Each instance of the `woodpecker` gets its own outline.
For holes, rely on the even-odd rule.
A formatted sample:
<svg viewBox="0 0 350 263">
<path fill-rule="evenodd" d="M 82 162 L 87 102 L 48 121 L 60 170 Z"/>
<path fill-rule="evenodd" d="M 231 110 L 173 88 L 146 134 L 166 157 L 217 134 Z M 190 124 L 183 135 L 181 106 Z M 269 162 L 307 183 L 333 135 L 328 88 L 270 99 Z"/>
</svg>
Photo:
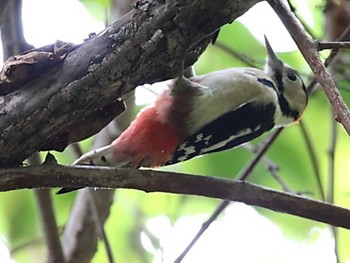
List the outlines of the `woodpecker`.
<svg viewBox="0 0 350 263">
<path fill-rule="evenodd" d="M 265 41 L 268 57 L 264 71 L 254 68 L 231 68 L 214 72 L 200 76 L 194 76 L 186 78 L 182 75 L 175 79 L 164 81 L 164 91 L 158 95 L 154 105 L 144 108 L 126 130 L 114 141 L 109 145 L 87 153 L 80 157 L 74 164 L 80 164 L 136 168 L 143 167 L 157 167 L 185 161 L 197 156 L 222 151 L 236 147 L 251 140 L 276 127 L 286 126 L 299 121 L 308 101 L 308 96 L 304 83 L 296 70 L 283 63 L 276 55 L 265 36 Z M 60 193 L 67 192 L 63 189 Z"/>
</svg>

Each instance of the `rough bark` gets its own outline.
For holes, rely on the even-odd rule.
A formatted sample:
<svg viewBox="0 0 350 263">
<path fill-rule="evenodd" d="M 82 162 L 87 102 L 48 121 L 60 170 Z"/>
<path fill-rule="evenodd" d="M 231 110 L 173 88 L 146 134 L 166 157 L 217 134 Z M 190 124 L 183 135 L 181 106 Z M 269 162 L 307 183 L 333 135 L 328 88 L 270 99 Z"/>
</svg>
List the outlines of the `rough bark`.
<svg viewBox="0 0 350 263">
<path fill-rule="evenodd" d="M 64 251 L 66 261 L 73 263 L 74 262 L 80 263 L 91 262 L 97 248 L 97 244 L 99 240 L 103 240 L 106 251 L 109 243 L 107 237 L 102 238 L 99 234 L 98 228 L 106 221 L 109 215 L 111 205 L 115 199 L 115 189 L 101 189 L 93 193 L 91 189 L 86 188 L 78 192 L 73 205 L 62 236 L 62 244 Z M 91 150 L 104 146 L 112 142 L 119 134 L 119 132 L 125 130 L 131 122 L 133 114 L 133 110 L 135 103 L 135 97 L 133 91 L 122 97 L 126 105 L 126 109 L 121 116 L 117 118 L 99 132 L 95 137 Z M 114 21 L 118 19 L 125 14 L 131 9 L 133 0 L 112 0 L 111 16 Z M 100 220 L 93 220 L 96 216 L 93 211 L 94 203 L 97 204 L 96 208 L 98 216 Z"/>
<path fill-rule="evenodd" d="M 250 8 L 259 0 L 239 1 L 182 0 L 174 1 L 168 1 L 140 1 L 136 3 L 134 9 L 115 23 L 92 39 L 84 43 L 66 57 L 63 63 L 49 70 L 40 76 L 29 81 L 18 90 L 0 98 L 0 166 L 11 166 L 19 164 L 34 152 L 43 149 L 52 149 L 61 150 L 70 143 L 87 137 L 101 129 L 120 112 L 120 105 L 114 103 L 123 94 L 133 89 L 140 84 L 153 82 L 172 77 L 178 72 L 180 63 L 186 56 L 186 64 L 192 64 L 198 57 L 204 49 L 209 40 L 203 41 L 221 26 L 232 21 Z M 103 121 L 99 121 L 99 116 L 102 108 Z"/>
</svg>

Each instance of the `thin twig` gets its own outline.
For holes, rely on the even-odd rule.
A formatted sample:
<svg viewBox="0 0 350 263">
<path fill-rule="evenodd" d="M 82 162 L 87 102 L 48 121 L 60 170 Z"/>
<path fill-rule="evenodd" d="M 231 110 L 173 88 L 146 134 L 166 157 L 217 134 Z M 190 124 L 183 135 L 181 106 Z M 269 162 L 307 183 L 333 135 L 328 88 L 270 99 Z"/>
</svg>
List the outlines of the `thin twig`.
<svg viewBox="0 0 350 263">
<path fill-rule="evenodd" d="M 330 67 L 335 60 L 339 53 L 339 51 L 333 50 L 331 50 L 331 52 L 324 62 L 325 67 Z M 309 84 L 307 88 L 308 93 L 311 94 L 314 92 L 317 82 L 316 78 L 314 77 L 313 77 Z M 345 31 L 343 33 L 338 40 L 339 41 L 341 41 L 346 40 L 350 38 L 350 24 Z"/>
<path fill-rule="evenodd" d="M 266 152 L 277 138 L 280 134 L 282 132 L 283 128 L 279 128 L 274 131 L 260 144 L 256 154 L 250 162 L 240 173 L 237 177 L 237 180 L 241 180 L 244 181 L 248 178 L 255 167 Z"/>
<path fill-rule="evenodd" d="M 270 134 L 270 136 L 263 141 L 260 145 L 253 159 L 249 162 L 247 166 L 243 168 L 237 177 L 237 180 L 243 181 L 247 179 L 253 170 L 265 153 L 269 148 L 281 132 L 283 128 L 279 128 Z M 221 201 L 207 221 L 204 222 L 198 232 L 194 237 L 189 244 L 181 254 L 176 258 L 175 263 L 180 263 L 194 245 L 204 233 L 208 228 L 217 218 L 225 209 L 231 202 L 227 200 Z"/>
<path fill-rule="evenodd" d="M 44 236 L 48 251 L 48 262 L 52 262 L 56 263 L 65 262 L 62 248 L 58 232 L 58 229 L 54 213 L 50 191 L 50 189 L 34 189 L 34 193 L 36 198 L 37 204 L 40 214 L 42 230 Z M 38 153 L 35 153 L 29 160 L 30 165 L 37 165 L 41 163 L 40 157 Z"/>
<path fill-rule="evenodd" d="M 208 219 L 208 220 L 204 222 L 198 232 L 195 236 L 190 242 L 184 250 L 174 261 L 174 263 L 180 263 L 183 259 L 188 253 L 208 228 L 217 218 L 226 208 L 230 203 L 232 201 L 224 200 L 220 202 L 220 203 L 216 208 L 215 210 Z"/>
<path fill-rule="evenodd" d="M 36 246 L 41 246 L 43 245 L 45 241 L 44 241 L 43 237 L 40 236 L 24 242 L 16 246 L 11 248 L 10 251 L 10 255 L 13 256 L 17 253 L 23 252 L 21 251 L 23 250 L 32 248 Z"/>
<path fill-rule="evenodd" d="M 110 263 L 114 263 L 115 261 L 109 240 L 104 229 L 104 225 L 103 222 L 100 217 L 98 210 L 98 204 L 96 194 L 92 188 L 87 188 L 86 191 L 88 191 L 89 197 L 90 197 L 89 204 L 92 216 L 95 224 L 96 230 L 98 234 L 103 241 L 105 246 L 107 256 Z M 79 144 L 78 143 L 74 143 L 70 145 L 74 152 L 76 156 L 76 158 L 80 157 L 82 154 L 82 150 Z"/>
<path fill-rule="evenodd" d="M 90 203 L 91 213 L 93 217 L 97 231 L 100 237 L 104 242 L 105 247 L 109 263 L 113 263 L 116 262 L 114 258 L 112 249 L 111 248 L 109 240 L 104 229 L 104 225 L 99 215 L 97 201 L 95 197 L 95 193 L 93 189 L 92 188 L 88 188 L 88 189 L 90 196 Z"/>
<path fill-rule="evenodd" d="M 43 237 L 36 237 L 34 238 L 33 238 L 17 245 L 17 246 L 12 247 L 10 250 L 10 254 L 13 255 L 20 252 L 25 249 L 30 249 L 28 248 L 38 246 L 44 244 L 45 240 L 44 242 Z M 58 232 L 59 236 L 63 231 L 63 227 L 62 226 L 58 226 Z"/>
<path fill-rule="evenodd" d="M 329 166 L 328 181 L 327 202 L 332 203 L 334 203 L 335 180 L 335 155 L 337 140 L 337 125 L 336 123 L 332 118 L 331 123 L 330 141 L 329 152 Z M 337 263 L 339 263 L 338 243 L 338 239 L 337 230 L 334 226 L 331 226 L 331 230 L 333 234 L 335 243 L 334 250 L 336 257 Z"/>
<path fill-rule="evenodd" d="M 304 20 L 297 14 L 296 9 L 292 4 L 290 0 L 287 1 L 289 6 L 291 10 L 298 19 L 307 32 L 312 38 L 316 39 L 316 37 L 312 31 L 308 24 L 306 24 Z"/>
<path fill-rule="evenodd" d="M 329 67 L 334 60 L 334 59 L 339 53 L 339 51 L 337 50 L 332 49 L 330 54 L 325 61 L 325 67 Z M 350 24 L 344 31 L 341 36 L 336 40 L 340 41 L 349 40 L 350 36 Z"/>
<path fill-rule="evenodd" d="M 38 207 L 39 207 L 40 215 L 43 228 L 43 231 L 46 243 L 49 253 L 48 262 L 55 262 L 59 263 L 61 262 L 65 262 L 64 259 L 63 252 L 58 232 L 56 220 L 55 220 L 50 189 L 35 189 L 34 191 Z"/>
<path fill-rule="evenodd" d="M 265 156 L 261 159 L 261 162 L 265 165 L 267 170 L 269 171 L 271 175 L 277 182 L 281 186 L 284 191 L 289 193 L 300 194 L 299 192 L 296 192 L 290 189 L 287 185 L 280 177 L 277 172 L 278 172 L 279 168 L 278 166 Z M 246 145 L 241 146 L 249 150 L 254 153 L 256 153 L 258 147 L 255 147 L 250 144 L 246 144 Z"/>
<path fill-rule="evenodd" d="M 329 150 L 329 169 L 328 182 L 327 201 L 334 203 L 334 194 L 335 186 L 334 188 L 335 172 L 335 153 L 337 138 L 337 129 L 335 121 L 332 118 L 331 123 L 330 143 Z M 339 248 L 338 241 L 339 243 L 338 236 L 338 231 L 334 226 L 330 226 L 334 239 L 334 250 L 336 257 L 337 263 L 340 263 L 338 248 Z M 345 40 L 350 40 L 350 24 L 344 31 L 338 40 L 340 41 Z M 338 51 L 332 50 L 331 54 L 330 54 L 325 63 L 329 62 L 327 63 L 330 65 L 334 65 L 330 62 L 333 62 L 335 57 L 340 53 Z M 333 59 L 330 61 L 331 56 Z"/>
<path fill-rule="evenodd" d="M 308 150 L 310 158 L 318 188 L 321 198 L 321 200 L 325 201 L 324 187 L 323 186 L 321 179 L 321 173 L 319 167 L 319 163 L 315 149 L 314 145 L 313 145 L 311 137 L 303 121 L 301 121 L 299 126 L 306 145 L 307 150 Z"/>
<path fill-rule="evenodd" d="M 317 49 L 317 45 L 305 32 L 296 18 L 282 0 L 268 0 L 269 3 L 286 27 L 298 46 L 305 59 L 314 73 L 316 78 L 323 88 L 334 111 L 336 120 L 341 123 L 350 136 L 350 114 L 349 110 L 337 88 L 333 79 L 322 62 Z"/>
<path fill-rule="evenodd" d="M 267 169 L 268 169 L 271 175 L 277 182 L 282 188 L 284 192 L 285 192 L 296 194 L 300 194 L 292 190 L 287 185 L 281 178 L 277 173 L 278 169 L 279 168 L 274 165 L 269 164 L 264 162 L 266 166 L 267 164 Z"/>
<path fill-rule="evenodd" d="M 348 41 L 338 42 L 340 41 L 319 41 L 317 42 L 318 46 L 318 49 L 319 51 L 329 49 L 333 49 L 331 50 L 338 51 L 340 49 L 349 49 L 350 47 L 350 42 Z"/>
</svg>

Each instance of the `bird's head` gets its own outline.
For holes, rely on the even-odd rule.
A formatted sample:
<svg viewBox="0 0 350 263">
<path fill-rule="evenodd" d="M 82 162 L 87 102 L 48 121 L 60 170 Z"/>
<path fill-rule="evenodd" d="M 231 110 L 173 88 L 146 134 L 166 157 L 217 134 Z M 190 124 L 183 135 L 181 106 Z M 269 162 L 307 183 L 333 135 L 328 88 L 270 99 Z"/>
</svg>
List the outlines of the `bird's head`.
<svg viewBox="0 0 350 263">
<path fill-rule="evenodd" d="M 267 51 L 268 57 L 267 62 L 265 68 L 265 72 L 271 77 L 274 82 L 276 86 L 280 105 L 282 113 L 285 117 L 292 118 L 296 121 L 300 118 L 307 104 L 308 100 L 308 95 L 303 81 L 296 70 L 290 67 L 281 61 L 277 56 L 265 36 L 265 43 Z"/>
</svg>

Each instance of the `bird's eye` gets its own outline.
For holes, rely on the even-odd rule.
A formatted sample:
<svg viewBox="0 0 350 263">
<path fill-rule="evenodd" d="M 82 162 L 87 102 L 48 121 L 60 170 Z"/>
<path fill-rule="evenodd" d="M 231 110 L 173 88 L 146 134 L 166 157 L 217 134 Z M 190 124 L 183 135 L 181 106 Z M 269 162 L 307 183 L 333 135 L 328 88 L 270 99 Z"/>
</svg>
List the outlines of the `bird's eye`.
<svg viewBox="0 0 350 263">
<path fill-rule="evenodd" d="M 291 72 L 287 74 L 288 79 L 292 81 L 294 81 L 298 78 L 297 77 L 295 73 L 291 73 Z"/>
</svg>

